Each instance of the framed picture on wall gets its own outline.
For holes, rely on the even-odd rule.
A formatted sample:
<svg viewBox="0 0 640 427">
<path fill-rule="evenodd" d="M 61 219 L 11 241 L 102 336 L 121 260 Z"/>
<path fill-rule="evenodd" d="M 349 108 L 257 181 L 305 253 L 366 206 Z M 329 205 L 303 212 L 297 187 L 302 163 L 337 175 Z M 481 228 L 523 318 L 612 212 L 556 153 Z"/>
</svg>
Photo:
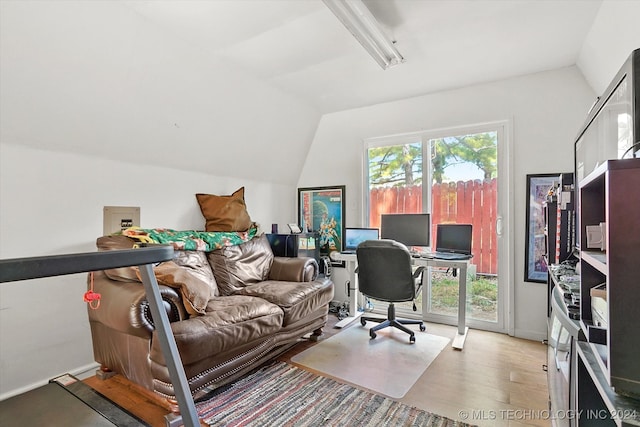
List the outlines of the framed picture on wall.
<svg viewBox="0 0 640 427">
<path fill-rule="evenodd" d="M 344 225 L 345 209 L 345 186 L 332 186 L 328 187 L 298 188 L 298 221 L 301 226 L 303 231 L 317 232 L 319 236 L 320 253 L 324 256 L 328 256 L 332 252 L 336 251 L 340 252 L 343 248 Z M 334 265 L 342 265 L 342 262 L 335 262 Z"/>
<path fill-rule="evenodd" d="M 554 174 L 533 174 L 527 175 L 526 229 L 525 266 L 525 275 L 524 280 L 530 282 L 535 282 L 546 283 L 548 276 L 547 264 L 544 258 L 546 251 L 546 245 L 545 222 L 543 205 L 551 188 L 557 185 L 560 173 Z"/>
</svg>

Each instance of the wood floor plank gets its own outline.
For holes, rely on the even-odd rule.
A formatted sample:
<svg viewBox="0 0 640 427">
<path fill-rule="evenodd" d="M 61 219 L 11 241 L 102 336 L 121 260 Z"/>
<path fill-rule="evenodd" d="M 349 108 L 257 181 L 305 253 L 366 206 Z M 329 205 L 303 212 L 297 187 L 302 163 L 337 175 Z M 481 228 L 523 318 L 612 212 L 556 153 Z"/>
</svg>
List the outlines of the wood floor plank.
<svg viewBox="0 0 640 427">
<path fill-rule="evenodd" d="M 94 376 L 84 380 L 84 382 L 117 404 L 126 409 L 141 419 L 153 426 L 165 426 L 165 421 L 164 416 L 170 412 L 168 408 L 158 404 L 158 401 L 151 396 L 148 391 L 143 389 L 120 375 L 116 375 L 106 380 L 101 380 Z"/>
</svg>

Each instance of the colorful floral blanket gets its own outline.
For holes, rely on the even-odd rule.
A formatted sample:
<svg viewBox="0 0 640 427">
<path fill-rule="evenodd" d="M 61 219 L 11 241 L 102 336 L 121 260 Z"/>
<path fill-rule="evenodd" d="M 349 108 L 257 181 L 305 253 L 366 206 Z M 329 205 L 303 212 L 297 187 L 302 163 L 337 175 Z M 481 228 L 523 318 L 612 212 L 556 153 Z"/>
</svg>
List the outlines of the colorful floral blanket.
<svg viewBox="0 0 640 427">
<path fill-rule="evenodd" d="M 242 232 L 209 232 L 189 230 L 185 231 L 180 231 L 169 229 L 160 228 L 150 229 L 145 229 L 134 227 L 124 230 L 122 234 L 142 243 L 165 244 L 171 244 L 176 250 L 193 250 L 209 252 L 223 247 L 237 245 L 249 241 L 257 234 L 258 228 L 254 225 L 249 230 Z"/>
</svg>

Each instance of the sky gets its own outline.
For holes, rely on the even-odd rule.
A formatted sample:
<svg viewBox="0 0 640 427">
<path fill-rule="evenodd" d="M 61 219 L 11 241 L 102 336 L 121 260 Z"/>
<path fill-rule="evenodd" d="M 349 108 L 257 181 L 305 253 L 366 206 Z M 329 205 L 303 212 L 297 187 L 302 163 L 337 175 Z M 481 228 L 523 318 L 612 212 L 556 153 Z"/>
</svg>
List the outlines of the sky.
<svg viewBox="0 0 640 427">
<path fill-rule="evenodd" d="M 445 175 L 446 181 L 465 181 L 479 179 L 481 180 L 484 179 L 484 174 L 482 170 L 475 165 L 471 163 L 466 162 L 466 163 L 457 164 L 448 166 L 445 170 Z"/>
</svg>

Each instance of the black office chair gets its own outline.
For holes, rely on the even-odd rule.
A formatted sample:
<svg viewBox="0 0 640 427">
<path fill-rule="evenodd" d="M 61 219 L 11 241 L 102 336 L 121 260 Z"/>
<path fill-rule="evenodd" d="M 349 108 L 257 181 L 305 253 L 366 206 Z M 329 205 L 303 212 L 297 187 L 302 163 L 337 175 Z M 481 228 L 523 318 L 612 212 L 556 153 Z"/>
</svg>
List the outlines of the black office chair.
<svg viewBox="0 0 640 427">
<path fill-rule="evenodd" d="M 358 264 L 357 271 L 359 283 L 359 291 L 366 296 L 376 300 L 389 302 L 388 308 L 387 319 L 361 316 L 361 326 L 365 326 L 367 321 L 380 322 L 369 330 L 371 339 L 376 339 L 376 331 L 391 326 L 399 329 L 409 334 L 411 343 L 415 342 L 414 332 L 403 325 L 412 324 L 419 324 L 421 332 L 427 330 L 423 322 L 419 320 L 396 319 L 394 302 L 413 301 L 421 290 L 424 267 L 418 267 L 414 272 L 412 266 L 412 257 L 406 246 L 393 240 L 382 239 L 365 241 L 359 244 L 356 250 Z"/>
</svg>

